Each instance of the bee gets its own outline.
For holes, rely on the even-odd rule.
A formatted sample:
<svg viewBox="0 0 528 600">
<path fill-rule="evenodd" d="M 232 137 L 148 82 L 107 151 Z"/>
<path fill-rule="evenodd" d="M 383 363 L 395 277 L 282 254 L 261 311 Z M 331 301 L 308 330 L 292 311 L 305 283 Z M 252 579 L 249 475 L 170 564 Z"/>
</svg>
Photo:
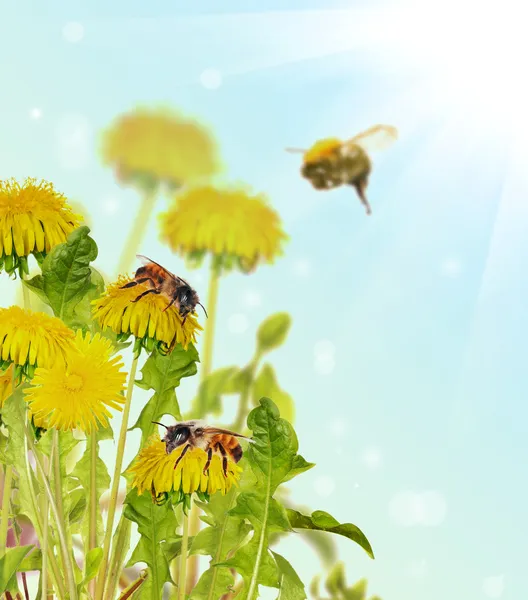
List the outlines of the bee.
<svg viewBox="0 0 528 600">
<path fill-rule="evenodd" d="M 208 314 L 205 308 L 200 302 L 197 292 L 183 279 L 173 274 L 163 267 L 154 261 L 142 255 L 137 255 L 137 257 L 144 265 L 138 268 L 135 273 L 134 280 L 121 287 L 121 289 L 133 287 L 140 284 L 148 283 L 150 288 L 139 295 L 131 302 L 138 302 L 140 299 L 149 294 L 162 294 L 169 300 L 169 304 L 163 309 L 163 313 L 174 304 L 179 311 L 179 315 L 183 318 L 182 327 L 188 315 L 194 311 L 197 305 L 201 306 L 207 318 Z"/>
<path fill-rule="evenodd" d="M 366 193 L 370 174 L 372 170 L 372 163 L 368 152 L 375 150 L 381 150 L 388 146 L 397 139 L 398 133 L 395 127 L 387 125 L 375 125 L 345 142 L 335 138 L 330 138 L 317 141 L 308 151 L 296 148 L 287 148 L 287 152 L 303 154 L 302 176 L 310 181 L 313 187 L 318 190 L 325 190 L 334 189 L 343 185 L 350 185 L 354 187 L 368 215 L 372 212 Z"/>
<path fill-rule="evenodd" d="M 209 426 L 199 420 L 192 420 L 178 423 L 172 426 L 168 426 L 158 422 L 152 422 L 166 428 L 166 433 L 162 440 L 166 445 L 166 451 L 169 455 L 175 448 L 185 445 L 174 466 L 174 470 L 190 448 L 200 448 L 207 453 L 207 460 L 203 470 L 204 475 L 207 473 L 214 453 L 221 457 L 224 476 L 227 477 L 228 459 L 237 464 L 244 454 L 238 439 L 243 439 L 254 444 L 252 439 L 237 433 L 224 429 Z"/>
</svg>

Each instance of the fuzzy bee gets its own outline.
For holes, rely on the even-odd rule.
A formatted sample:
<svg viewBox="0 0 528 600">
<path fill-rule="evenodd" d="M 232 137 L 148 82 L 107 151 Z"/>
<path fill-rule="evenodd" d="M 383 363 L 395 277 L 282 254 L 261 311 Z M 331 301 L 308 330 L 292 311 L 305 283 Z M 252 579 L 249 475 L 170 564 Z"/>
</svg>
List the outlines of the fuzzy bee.
<svg viewBox="0 0 528 600">
<path fill-rule="evenodd" d="M 132 281 L 123 286 L 122 289 L 133 287 L 140 284 L 147 283 L 151 287 L 142 293 L 132 302 L 138 302 L 140 299 L 149 294 L 162 294 L 169 300 L 169 304 L 165 307 L 164 312 L 174 304 L 178 310 L 179 314 L 183 319 L 182 324 L 183 326 L 188 315 L 194 311 L 197 305 L 201 306 L 207 318 L 207 313 L 200 301 L 197 293 L 186 281 L 172 273 L 154 261 L 142 255 L 137 255 L 137 258 L 142 262 L 143 266 L 138 268 Z"/>
<path fill-rule="evenodd" d="M 174 470 L 190 448 L 200 448 L 207 453 L 207 460 L 203 470 L 203 474 L 207 474 L 214 452 L 221 457 L 224 476 L 227 478 L 228 460 L 238 464 L 244 453 L 238 439 L 243 439 L 254 444 L 254 440 L 240 434 L 224 429 L 209 426 L 201 421 L 193 420 L 179 423 L 172 426 L 167 426 L 158 422 L 152 422 L 166 428 L 166 434 L 162 439 L 166 446 L 166 451 L 169 455 L 175 448 L 185 445 L 174 466 Z"/>
<path fill-rule="evenodd" d="M 368 153 L 375 150 L 381 150 L 388 146 L 397 139 L 398 133 L 396 128 L 388 125 L 376 125 L 344 142 L 336 138 L 329 138 L 317 141 L 308 151 L 296 148 L 286 148 L 288 152 L 303 154 L 302 176 L 308 180 L 316 190 L 327 190 L 334 189 L 343 185 L 350 185 L 354 187 L 368 215 L 372 212 L 366 194 L 369 176 L 372 169 L 372 163 Z"/>
</svg>

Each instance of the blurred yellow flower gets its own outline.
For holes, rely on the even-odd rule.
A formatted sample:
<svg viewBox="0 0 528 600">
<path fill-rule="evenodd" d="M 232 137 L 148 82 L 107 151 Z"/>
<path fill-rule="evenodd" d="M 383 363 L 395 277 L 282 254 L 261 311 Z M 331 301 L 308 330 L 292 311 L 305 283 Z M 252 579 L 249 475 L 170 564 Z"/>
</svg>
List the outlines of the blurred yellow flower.
<svg viewBox="0 0 528 600">
<path fill-rule="evenodd" d="M 331 158 L 336 155 L 336 152 L 343 146 L 343 142 L 337 138 L 327 138 L 315 142 L 311 148 L 305 152 L 303 157 L 304 163 L 316 162 L 322 159 Z"/>
<path fill-rule="evenodd" d="M 108 286 L 104 294 L 98 299 L 93 302 L 93 315 L 104 331 L 109 328 L 118 335 L 118 341 L 124 341 L 132 334 L 136 339 L 135 349 L 136 355 L 143 346 L 149 353 L 156 347 L 163 352 L 170 352 L 178 342 L 186 349 L 190 342 L 196 342 L 196 333 L 202 329 L 194 315 L 188 315 L 183 325 L 178 310 L 173 306 L 167 309 L 168 301 L 163 295 L 150 294 L 135 302 L 136 298 L 143 292 L 150 288 L 145 284 L 139 284 L 133 287 L 123 289 L 122 287 L 133 280 L 129 277 L 119 276 L 118 280 Z"/>
<path fill-rule="evenodd" d="M 0 371 L 0 409 L 2 408 L 5 401 L 12 393 L 12 388 L 13 368 L 11 364 L 6 370 Z"/>
<path fill-rule="evenodd" d="M 282 244 L 288 238 L 283 230 L 279 216 L 267 202 L 264 195 L 253 195 L 243 188 L 219 189 L 209 186 L 204 186 L 188 190 L 179 195 L 170 210 L 160 216 L 162 240 L 169 244 L 173 251 L 188 257 L 199 257 L 211 252 L 223 268 L 229 268 L 236 264 L 243 272 L 248 272 L 256 268 L 259 262 L 273 262 L 274 258 L 282 254 Z"/>
<path fill-rule="evenodd" d="M 121 411 L 125 401 L 122 393 L 125 389 L 126 373 L 120 370 L 123 366 L 120 356 L 112 357 L 114 350 L 110 341 L 98 334 L 92 337 L 88 332 L 85 336 L 78 330 L 75 340 L 75 344 L 66 354 L 66 362 L 58 362 L 46 368 L 37 368 L 30 388 L 24 391 L 36 424 L 40 426 L 45 422 L 46 428 L 56 428 L 64 431 L 78 429 L 88 433 L 99 428 L 108 426 L 108 419 L 113 417 L 109 408 Z"/>
<path fill-rule="evenodd" d="M 23 374 L 31 379 L 37 366 L 49 368 L 56 364 L 63 364 L 67 352 L 72 348 L 75 336 L 74 332 L 66 326 L 60 319 L 42 313 L 20 308 L 16 305 L 6 309 L 0 308 L 0 368 L 5 369 L 10 363 L 14 363 L 17 376 Z"/>
<path fill-rule="evenodd" d="M 181 495 L 189 495 L 196 492 L 211 495 L 219 491 L 223 494 L 227 493 L 233 485 L 237 485 L 242 468 L 229 460 L 228 464 L 227 477 L 223 473 L 221 457 L 214 454 L 207 472 L 203 473 L 207 460 L 207 453 L 199 448 L 192 448 L 184 454 L 175 469 L 174 466 L 183 452 L 184 444 L 167 455 L 165 443 L 160 440 L 159 433 L 152 436 L 147 444 L 141 451 L 129 471 L 133 476 L 132 487 L 137 488 L 139 496 L 145 491 L 150 491 L 154 497 L 164 493 L 177 493 Z"/>
<path fill-rule="evenodd" d="M 118 178 L 125 183 L 131 183 L 146 189 L 157 187 L 161 182 L 175 188 L 212 175 L 219 171 L 219 161 L 215 142 L 207 130 L 199 123 L 165 109 L 139 109 L 121 116 L 109 127 L 104 136 L 102 153 L 104 162 L 115 169 Z"/>
<path fill-rule="evenodd" d="M 52 183 L 28 178 L 22 185 L 13 179 L 0 180 L 0 269 L 4 269 L 10 274 L 16 272 L 28 274 L 27 257 L 32 254 L 40 261 L 53 247 L 66 241 L 67 237 L 79 224 L 82 217 L 73 213 L 64 196 L 55 190 Z"/>
</svg>

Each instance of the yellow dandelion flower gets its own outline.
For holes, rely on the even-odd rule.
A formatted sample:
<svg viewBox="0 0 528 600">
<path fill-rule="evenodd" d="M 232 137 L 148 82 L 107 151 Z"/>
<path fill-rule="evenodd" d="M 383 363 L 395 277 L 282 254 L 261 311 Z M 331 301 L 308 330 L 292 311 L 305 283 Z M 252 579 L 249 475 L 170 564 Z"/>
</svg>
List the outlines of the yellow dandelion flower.
<svg viewBox="0 0 528 600">
<path fill-rule="evenodd" d="M 16 272 L 29 274 L 27 266 L 27 257 L 32 254 L 40 261 L 53 247 L 66 241 L 67 237 L 79 224 L 82 217 L 73 213 L 64 196 L 55 190 L 52 183 L 29 178 L 22 185 L 13 179 L 0 181 L 0 269 L 5 269 L 10 275 Z"/>
<path fill-rule="evenodd" d="M 11 364 L 6 370 L 0 371 L 0 409 L 2 408 L 6 399 L 12 394 L 13 367 Z"/>
<path fill-rule="evenodd" d="M 133 280 L 129 277 L 119 276 L 118 280 L 108 286 L 104 294 L 98 299 L 94 301 L 93 315 L 103 330 L 109 328 L 116 333 L 119 342 L 126 341 L 132 334 L 136 339 L 134 351 L 137 355 L 143 347 L 150 353 L 156 347 L 163 353 L 170 352 L 178 342 L 185 350 L 191 342 L 196 342 L 196 333 L 203 329 L 199 324 L 195 316 L 191 314 L 187 316 L 184 323 L 174 305 L 168 308 L 168 301 L 163 295 L 149 294 L 143 297 L 138 302 L 134 302 L 141 293 L 150 288 L 145 284 L 141 284 L 128 288 L 122 287 Z"/>
<path fill-rule="evenodd" d="M 40 426 L 45 423 L 47 428 L 54 427 L 63 431 L 76 429 L 80 429 L 87 433 L 102 427 L 108 426 L 108 421 L 112 416 L 109 408 L 121 411 L 125 401 L 122 393 L 125 389 L 126 373 L 120 370 L 123 366 L 120 356 L 112 357 L 114 350 L 110 341 L 96 333 L 93 337 L 89 334 L 84 335 L 78 330 L 75 340 L 75 345 L 66 353 L 66 362 L 58 362 L 46 368 L 37 368 L 32 382 L 32 386 L 24 391 L 36 424 Z"/>
<path fill-rule="evenodd" d="M 343 142 L 337 138 L 325 138 L 327 139 L 318 140 L 309 150 L 305 152 L 303 159 L 305 163 L 309 163 L 316 162 L 322 159 L 330 158 L 336 155 L 336 151 L 342 146 Z"/>
<path fill-rule="evenodd" d="M 240 466 L 231 461 L 228 462 L 227 477 L 223 473 L 222 462 L 219 456 L 214 453 L 207 472 L 203 473 L 207 460 L 207 455 L 205 451 L 199 448 L 192 448 L 185 453 L 175 468 L 176 463 L 182 454 L 184 446 L 178 447 L 167 455 L 165 443 L 160 440 L 160 436 L 156 433 L 152 436 L 147 444 L 140 452 L 134 463 L 128 470 L 132 477 L 132 487 L 136 488 L 139 495 L 146 491 L 151 492 L 154 498 L 163 494 L 175 494 L 177 499 L 183 502 L 184 497 L 196 493 L 200 495 L 210 496 L 219 491 L 223 494 L 227 493 L 233 485 L 237 485 L 242 471 Z"/>
<path fill-rule="evenodd" d="M 190 258 L 200 259 L 207 253 L 212 253 L 219 266 L 227 270 L 236 265 L 245 273 L 255 269 L 259 262 L 271 262 L 282 253 L 282 244 L 288 238 L 282 228 L 279 216 L 270 206 L 263 195 L 253 195 L 243 188 L 219 189 L 209 186 L 193 188 L 179 195 L 171 209 L 160 216 L 162 239 L 170 245 L 173 251 Z"/>
<path fill-rule="evenodd" d="M 55 364 L 63 364 L 67 353 L 72 347 L 75 335 L 60 319 L 48 315 L 44 313 L 23 309 L 17 306 L 0 309 L 0 368 L 5 369 L 9 364 L 14 363 L 16 377 L 22 374 L 31 379 L 37 366 L 49 368 Z"/>
<path fill-rule="evenodd" d="M 103 145 L 103 161 L 115 168 L 117 176 L 123 183 L 131 183 L 144 189 L 155 188 L 161 183 L 177 188 L 184 184 L 215 174 L 220 169 L 216 145 L 207 130 L 197 122 L 163 109 L 142 109 L 120 116 L 105 133 Z"/>
</svg>

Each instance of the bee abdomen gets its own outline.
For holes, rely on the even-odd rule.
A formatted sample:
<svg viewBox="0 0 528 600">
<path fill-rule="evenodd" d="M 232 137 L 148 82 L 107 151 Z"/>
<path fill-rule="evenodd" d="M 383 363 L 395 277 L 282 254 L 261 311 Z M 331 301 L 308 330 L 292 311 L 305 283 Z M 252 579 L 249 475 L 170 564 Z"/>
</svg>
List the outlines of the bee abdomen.
<svg viewBox="0 0 528 600">
<path fill-rule="evenodd" d="M 237 446 L 231 450 L 232 457 L 235 463 L 238 463 L 242 457 L 243 453 L 242 449 L 239 443 Z"/>
</svg>

